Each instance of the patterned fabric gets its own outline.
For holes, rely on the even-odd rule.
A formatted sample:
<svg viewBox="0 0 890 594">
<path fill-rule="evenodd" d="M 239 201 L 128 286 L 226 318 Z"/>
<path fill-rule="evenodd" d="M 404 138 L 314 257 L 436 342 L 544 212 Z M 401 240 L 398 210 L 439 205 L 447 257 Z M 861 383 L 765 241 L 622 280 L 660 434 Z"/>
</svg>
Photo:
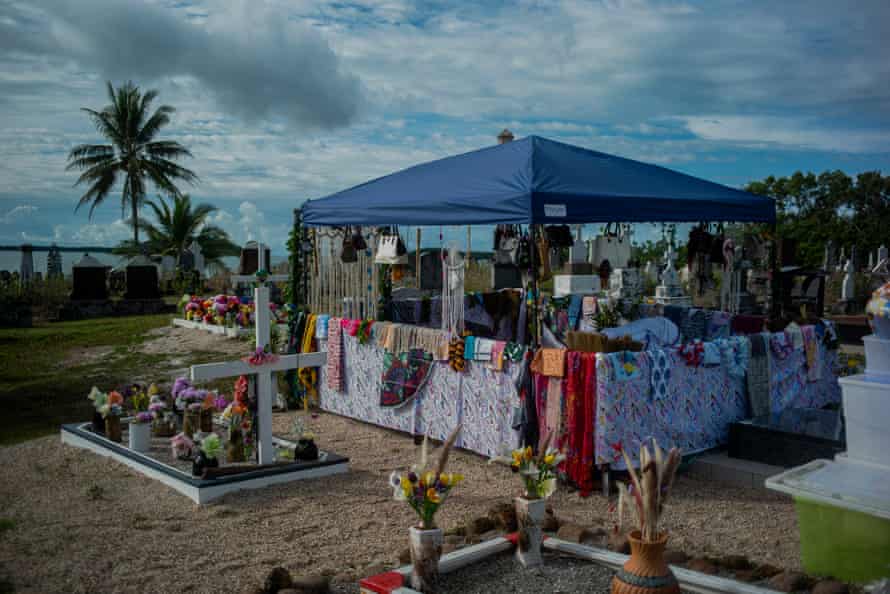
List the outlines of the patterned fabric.
<svg viewBox="0 0 890 594">
<path fill-rule="evenodd" d="M 504 348 L 504 356 L 506 360 L 517 362 L 521 361 L 524 357 L 526 348 L 522 344 L 515 342 L 507 342 Z"/>
<path fill-rule="evenodd" d="M 567 356 L 567 376 L 565 386 L 565 437 L 562 450 L 566 456 L 563 466 L 563 473 L 579 488 L 581 497 L 587 497 L 593 488 L 594 438 L 592 427 L 596 409 L 596 356 L 592 353 L 569 352 Z"/>
<path fill-rule="evenodd" d="M 820 358 L 820 343 L 814 327 L 809 325 L 801 328 L 807 365 L 808 381 L 819 381 L 822 376 L 822 368 L 819 364 Z"/>
<path fill-rule="evenodd" d="M 670 352 L 660 348 L 656 348 L 648 351 L 651 363 L 650 380 L 651 388 L 653 396 L 656 400 L 661 399 L 667 396 L 668 388 L 670 382 L 672 358 Z"/>
<path fill-rule="evenodd" d="M 636 378 L 626 382 L 608 381 L 612 373 L 612 361 L 608 356 L 598 355 L 596 372 L 597 392 L 596 400 L 595 457 L 596 464 L 608 464 L 617 469 L 625 468 L 619 449 L 624 447 L 633 460 L 638 453 L 640 444 L 654 437 L 663 448 L 680 447 L 684 453 L 691 453 L 714 447 L 727 441 L 729 423 L 745 417 L 746 405 L 743 381 L 737 378 L 733 379 L 720 367 L 688 367 L 676 352 L 671 355 L 671 374 L 666 396 L 658 399 L 652 398 L 650 358 L 642 354 L 637 354 L 637 363 L 642 373 Z"/>
<path fill-rule="evenodd" d="M 710 366 L 721 365 L 721 353 L 718 345 L 713 342 L 704 342 L 703 345 L 704 350 L 703 355 L 703 364 Z"/>
<path fill-rule="evenodd" d="M 344 385 L 342 373 L 343 344 L 342 327 L 338 318 L 330 318 L 328 325 L 328 338 L 326 368 L 326 382 L 328 387 L 333 391 L 340 392 L 344 391 Z"/>
<path fill-rule="evenodd" d="M 428 378 L 430 368 L 433 360 L 432 355 L 419 349 L 413 349 L 407 352 L 396 355 L 388 351 L 384 356 L 380 396 L 380 405 L 390 407 L 401 407 L 412 399 Z"/>
<path fill-rule="evenodd" d="M 568 322 L 570 330 L 574 330 L 578 327 L 578 323 L 581 312 L 582 304 L 582 297 L 579 295 L 571 295 L 568 311 Z"/>
<path fill-rule="evenodd" d="M 795 350 L 783 358 L 778 357 L 774 352 L 770 352 L 770 387 L 769 400 L 770 412 L 778 413 L 791 408 L 820 408 L 828 404 L 841 402 L 841 391 L 834 369 L 837 357 L 837 350 L 820 349 L 820 360 L 815 364 L 820 366 L 821 378 L 816 381 L 810 381 L 805 351 L 801 349 Z"/>
<path fill-rule="evenodd" d="M 769 340 L 766 334 L 758 333 L 750 336 L 751 353 L 747 373 L 747 384 L 748 398 L 752 417 L 758 417 L 769 414 L 770 408 Z"/>
<path fill-rule="evenodd" d="M 510 425 L 512 412 L 520 403 L 515 383 L 522 366 L 506 362 L 504 372 L 491 371 L 485 363 L 467 362 L 464 374 L 452 371 L 445 362 L 436 362 L 431 365 L 428 379 L 409 405 L 396 408 L 380 406 L 379 402 L 385 350 L 373 343 L 361 345 L 356 338 L 344 336 L 343 369 L 345 392 L 338 393 L 328 388 L 326 380 L 320 382 L 319 398 L 322 410 L 394 430 L 412 434 L 428 434 L 433 439 L 444 440 L 459 421 L 463 425 L 457 446 L 487 457 L 499 455 L 519 445 L 519 435 Z"/>
<path fill-rule="evenodd" d="M 724 338 L 729 338 L 730 334 L 730 324 L 733 316 L 727 312 L 713 311 L 707 326 L 706 339 L 713 340 Z"/>
<path fill-rule="evenodd" d="M 609 353 L 608 356 L 610 360 L 614 374 L 614 379 L 618 382 L 626 382 L 641 376 L 640 368 L 637 362 L 638 357 L 630 351 L 622 351 L 624 352 Z"/>
<path fill-rule="evenodd" d="M 721 362 L 726 368 L 728 374 L 738 377 L 744 377 L 747 372 L 750 355 L 750 341 L 747 337 L 741 336 L 737 336 L 724 339 L 718 339 L 714 341 L 720 350 Z"/>
</svg>

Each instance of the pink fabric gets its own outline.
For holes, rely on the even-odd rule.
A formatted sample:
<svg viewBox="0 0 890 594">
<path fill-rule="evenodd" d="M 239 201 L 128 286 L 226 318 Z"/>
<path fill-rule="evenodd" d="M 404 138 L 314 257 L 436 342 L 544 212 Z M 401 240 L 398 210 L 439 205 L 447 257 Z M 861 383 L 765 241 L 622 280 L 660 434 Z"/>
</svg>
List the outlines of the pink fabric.
<svg viewBox="0 0 890 594">
<path fill-rule="evenodd" d="M 595 427 L 594 421 L 596 413 L 596 353 L 583 353 L 570 351 L 567 356 L 567 376 L 565 384 L 565 437 L 560 449 L 567 455 L 562 469 L 569 479 L 577 485 L 583 498 L 588 496 L 593 489 L 593 472 L 595 449 L 594 431 Z"/>
<path fill-rule="evenodd" d="M 541 434 L 542 445 L 548 434 L 552 434 L 550 442 L 551 447 L 559 448 L 563 439 L 562 430 L 562 397 L 563 391 L 562 386 L 563 382 L 562 378 L 554 377 L 548 377 L 545 413 L 545 421 L 546 431 Z"/>
<path fill-rule="evenodd" d="M 343 392 L 345 388 L 344 384 L 342 371 L 343 351 L 343 328 L 340 323 L 332 319 L 328 326 L 328 344 L 326 368 L 326 378 L 328 387 L 332 390 L 339 392 Z"/>
</svg>

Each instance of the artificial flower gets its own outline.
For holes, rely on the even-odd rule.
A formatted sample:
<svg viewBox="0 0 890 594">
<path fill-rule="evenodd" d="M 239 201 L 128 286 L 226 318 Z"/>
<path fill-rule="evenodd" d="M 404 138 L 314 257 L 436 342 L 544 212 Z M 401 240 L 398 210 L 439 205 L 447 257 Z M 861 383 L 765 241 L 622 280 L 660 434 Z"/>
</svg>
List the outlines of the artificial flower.
<svg viewBox="0 0 890 594">
<path fill-rule="evenodd" d="M 108 395 L 108 401 L 110 405 L 121 405 L 124 401 L 123 396 L 119 392 L 115 391 L 111 391 Z"/>
<path fill-rule="evenodd" d="M 437 504 L 441 502 L 441 498 L 438 491 L 434 488 L 429 488 L 426 492 L 426 498 L 431 502 Z"/>
</svg>

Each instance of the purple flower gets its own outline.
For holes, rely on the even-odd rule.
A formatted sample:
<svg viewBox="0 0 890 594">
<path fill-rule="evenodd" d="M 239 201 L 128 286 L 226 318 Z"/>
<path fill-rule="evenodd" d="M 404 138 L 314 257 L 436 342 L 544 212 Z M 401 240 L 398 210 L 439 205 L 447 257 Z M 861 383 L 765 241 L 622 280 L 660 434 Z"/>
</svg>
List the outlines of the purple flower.
<svg viewBox="0 0 890 594">
<path fill-rule="evenodd" d="M 153 417 L 152 413 L 146 412 L 138 412 L 135 417 L 137 423 L 148 423 L 152 421 Z"/>
<path fill-rule="evenodd" d="M 171 393 L 174 398 L 178 397 L 182 391 L 188 388 L 191 388 L 191 384 L 187 378 L 184 377 L 180 377 L 175 380 Z"/>
</svg>

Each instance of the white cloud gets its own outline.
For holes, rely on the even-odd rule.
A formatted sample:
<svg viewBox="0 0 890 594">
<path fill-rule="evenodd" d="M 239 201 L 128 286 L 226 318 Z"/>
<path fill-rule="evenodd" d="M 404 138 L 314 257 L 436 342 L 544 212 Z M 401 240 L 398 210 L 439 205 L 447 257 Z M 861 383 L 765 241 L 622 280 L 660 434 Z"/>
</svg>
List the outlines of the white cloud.
<svg viewBox="0 0 890 594">
<path fill-rule="evenodd" d="M 70 239 L 76 243 L 86 245 L 96 245 L 100 246 L 109 245 L 115 245 L 126 239 L 130 239 L 133 233 L 123 219 L 118 219 L 108 224 L 101 224 L 89 223 L 81 226 L 70 235 Z"/>
<path fill-rule="evenodd" d="M 12 224 L 25 218 L 34 215 L 39 209 L 38 207 L 31 205 L 17 205 L 0 217 L 0 224 Z"/>
<path fill-rule="evenodd" d="M 703 139 L 715 141 L 725 141 L 749 144 L 774 144 L 782 147 L 833 152 L 865 153 L 890 151 L 890 137 L 885 131 L 879 130 L 832 129 L 821 123 L 792 118 L 753 116 L 687 116 L 679 119 L 684 121 L 690 132 Z"/>
</svg>

